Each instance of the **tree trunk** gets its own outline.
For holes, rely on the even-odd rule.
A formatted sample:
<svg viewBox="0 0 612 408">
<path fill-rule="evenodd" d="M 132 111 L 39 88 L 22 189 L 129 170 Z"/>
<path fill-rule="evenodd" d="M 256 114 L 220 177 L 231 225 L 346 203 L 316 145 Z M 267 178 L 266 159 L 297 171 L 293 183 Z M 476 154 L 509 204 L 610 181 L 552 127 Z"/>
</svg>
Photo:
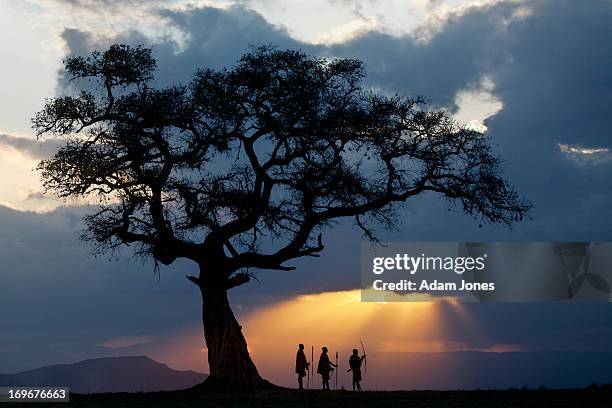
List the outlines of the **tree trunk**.
<svg viewBox="0 0 612 408">
<path fill-rule="evenodd" d="M 205 391 L 218 392 L 250 391 L 258 389 L 274 387 L 273 385 L 261 378 L 249 354 L 246 341 L 242 333 L 241 327 L 237 321 L 230 307 L 227 294 L 227 290 L 223 288 L 200 286 L 203 299 L 203 320 L 204 332 L 208 353 L 208 359 L 210 370 L 209 376 L 200 387 Z"/>
</svg>

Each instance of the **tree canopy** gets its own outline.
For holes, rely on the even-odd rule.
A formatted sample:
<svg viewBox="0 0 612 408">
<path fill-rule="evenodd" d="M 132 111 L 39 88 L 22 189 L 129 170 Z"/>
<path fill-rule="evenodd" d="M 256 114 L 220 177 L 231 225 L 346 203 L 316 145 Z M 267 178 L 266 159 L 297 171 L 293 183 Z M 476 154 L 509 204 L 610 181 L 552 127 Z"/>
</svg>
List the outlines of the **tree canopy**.
<svg viewBox="0 0 612 408">
<path fill-rule="evenodd" d="M 193 260 L 200 266 L 200 276 L 190 278 L 199 285 L 220 284 L 228 289 L 249 281 L 248 268 L 290 270 L 289 260 L 305 256 L 315 256 L 324 248 L 321 232 L 338 218 L 350 217 L 369 239 L 375 239 L 375 225 L 394 226 L 402 204 L 427 191 L 457 204 L 466 213 L 487 222 L 510 224 L 524 219 L 530 207 L 500 175 L 499 159 L 492 151 L 489 136 L 457 123 L 448 112 L 429 108 L 423 99 L 383 94 L 364 86 L 365 69 L 359 60 L 318 58 L 299 51 L 262 47 L 254 48 L 229 69 L 197 71 L 190 83 L 158 88 L 152 79 L 157 65 L 148 48 L 116 45 L 86 57 L 68 57 L 64 67 L 74 85 L 72 93 L 47 100 L 43 109 L 32 119 L 38 135 L 60 136 L 67 141 L 53 157 L 40 163 L 44 186 L 62 197 L 101 197 L 100 209 L 86 217 L 86 237 L 107 248 L 136 243 L 140 253 L 166 265 L 181 257 Z"/>
</svg>

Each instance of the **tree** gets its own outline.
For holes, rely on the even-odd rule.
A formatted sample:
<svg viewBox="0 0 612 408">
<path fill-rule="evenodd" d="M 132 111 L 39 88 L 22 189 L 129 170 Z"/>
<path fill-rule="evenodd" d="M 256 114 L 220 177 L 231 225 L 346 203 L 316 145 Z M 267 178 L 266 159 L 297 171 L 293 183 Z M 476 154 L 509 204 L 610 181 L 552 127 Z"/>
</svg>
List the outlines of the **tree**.
<svg viewBox="0 0 612 408">
<path fill-rule="evenodd" d="M 136 255 L 152 257 L 156 264 L 171 265 L 178 257 L 195 261 L 200 274 L 187 277 L 200 289 L 203 301 L 203 324 L 211 373 L 205 384 L 219 388 L 252 389 L 269 384 L 261 378 L 247 351 L 247 344 L 228 302 L 227 290 L 249 282 L 253 269 L 290 271 L 287 261 L 317 254 L 324 249 L 321 233 L 339 218 L 351 217 L 367 238 L 376 240 L 374 225 L 393 226 L 402 203 L 429 191 L 460 205 L 464 212 L 489 222 L 511 224 L 524 218 L 530 206 L 500 176 L 499 159 L 493 154 L 487 136 L 456 123 L 446 111 L 429 109 L 422 99 L 381 95 L 363 86 L 364 65 L 358 60 L 315 58 L 298 51 L 261 47 L 250 50 L 230 70 L 198 70 L 189 84 L 158 88 L 152 82 L 156 64 L 148 48 L 113 45 L 107 51 L 65 59 L 65 70 L 72 83 L 72 93 L 47 100 L 43 109 L 32 119 L 37 135 L 65 138 L 65 143 L 53 157 L 38 164 L 45 188 L 62 197 L 99 197 L 101 208 L 85 217 L 84 237 L 106 250 L 134 244 Z"/>
</svg>

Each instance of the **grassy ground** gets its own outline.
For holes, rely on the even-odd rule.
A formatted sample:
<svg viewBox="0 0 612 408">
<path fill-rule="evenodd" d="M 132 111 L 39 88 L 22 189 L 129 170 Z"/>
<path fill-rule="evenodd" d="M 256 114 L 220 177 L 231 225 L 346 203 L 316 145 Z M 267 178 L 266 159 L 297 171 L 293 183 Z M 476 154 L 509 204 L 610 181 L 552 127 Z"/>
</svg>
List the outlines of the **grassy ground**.
<svg viewBox="0 0 612 408">
<path fill-rule="evenodd" d="M 329 392 L 315 391 L 300 392 L 291 390 L 268 392 L 252 396 L 203 396 L 187 391 L 134 394 L 121 393 L 111 394 L 71 395 L 70 403 L 55 404 L 51 403 L 36 404 L 0 403 L 0 407 L 16 408 L 25 406 L 62 407 L 202 407 L 210 408 L 219 407 L 296 407 L 346 407 L 350 408 L 367 407 L 410 407 L 415 408 L 428 407 L 461 408 L 490 407 L 494 408 L 545 407 L 555 408 L 574 407 L 595 407 L 608 408 L 612 407 L 612 388 L 606 387 L 575 390 L 519 390 L 497 391 L 416 391 L 382 392 L 371 391 L 358 394 L 344 391 L 333 391 Z"/>
</svg>

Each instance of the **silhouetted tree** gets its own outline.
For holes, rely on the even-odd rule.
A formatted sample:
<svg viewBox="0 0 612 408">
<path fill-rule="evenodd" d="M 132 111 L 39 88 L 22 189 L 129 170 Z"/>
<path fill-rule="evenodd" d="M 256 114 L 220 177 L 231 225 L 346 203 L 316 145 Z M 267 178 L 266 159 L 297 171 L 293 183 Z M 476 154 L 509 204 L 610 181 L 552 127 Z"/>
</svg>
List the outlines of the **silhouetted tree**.
<svg viewBox="0 0 612 408">
<path fill-rule="evenodd" d="M 157 65 L 148 48 L 113 45 L 107 51 L 65 59 L 66 76 L 73 82 L 71 94 L 49 99 L 32 120 L 38 135 L 63 136 L 66 142 L 52 158 L 39 163 L 45 188 L 63 197 L 99 197 L 100 209 L 87 216 L 84 237 L 99 244 L 101 249 L 114 249 L 124 245 L 137 244 L 135 252 L 168 266 L 178 258 L 188 258 L 199 266 L 199 275 L 187 277 L 200 289 L 203 301 L 203 321 L 210 371 L 206 384 L 234 389 L 252 389 L 266 385 L 249 356 L 246 341 L 228 303 L 227 290 L 249 282 L 252 268 L 292 271 L 287 260 L 316 255 L 325 248 L 320 233 L 336 219 L 349 216 L 368 238 L 375 239 L 372 225 L 393 226 L 397 209 L 410 198 L 429 191 L 460 204 L 464 212 L 491 222 L 509 224 L 521 220 L 529 207 L 499 175 L 498 160 L 491 152 L 487 136 L 459 125 L 444 111 L 428 110 L 421 99 L 381 95 L 363 86 L 364 68 L 359 60 L 315 58 L 298 51 L 261 47 L 250 50 L 230 70 L 199 70 L 189 84 L 157 88 L 151 83 Z"/>
</svg>

